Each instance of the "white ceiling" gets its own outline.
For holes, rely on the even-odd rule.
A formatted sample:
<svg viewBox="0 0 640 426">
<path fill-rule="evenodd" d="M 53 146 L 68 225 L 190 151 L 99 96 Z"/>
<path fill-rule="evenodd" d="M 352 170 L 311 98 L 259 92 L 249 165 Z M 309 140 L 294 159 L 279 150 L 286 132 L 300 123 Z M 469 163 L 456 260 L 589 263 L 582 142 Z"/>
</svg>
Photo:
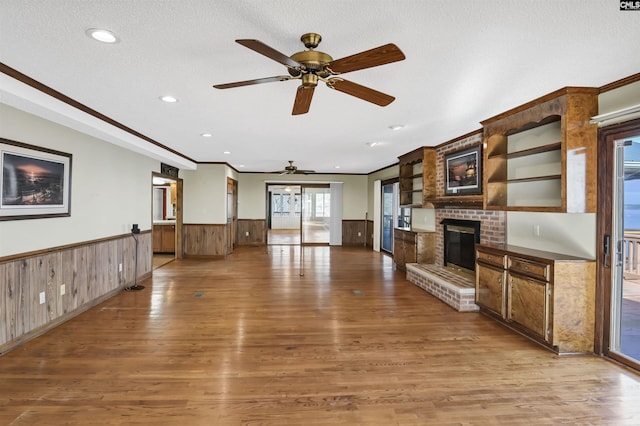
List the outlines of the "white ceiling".
<svg viewBox="0 0 640 426">
<path fill-rule="evenodd" d="M 298 167 L 328 173 L 368 173 L 394 163 L 397 156 L 421 146 L 436 145 L 480 128 L 480 121 L 565 86 L 602 86 L 640 71 L 637 43 L 640 38 L 640 12 L 620 12 L 618 0 L 533 1 L 495 0 L 426 1 L 422 0 L 227 0 L 148 0 L 144 1 L 84 0 L 0 0 L 0 58 L 1 62 L 197 162 L 226 162 L 241 171 L 275 171 L 293 160 Z M 324 37 L 318 49 L 336 59 L 393 42 L 407 55 L 404 61 L 346 74 L 344 78 L 395 96 L 396 101 L 384 108 L 318 85 L 308 115 L 291 116 L 298 81 L 279 82 L 222 90 L 213 89 L 211 85 L 286 74 L 284 66 L 234 42 L 242 38 L 257 39 L 287 55 L 305 49 L 299 39 L 306 32 L 318 32 Z M 100 44 L 87 37 L 84 30 L 95 27 L 109 29 L 119 36 L 120 42 L 112 45 Z M 8 89 L 4 78 L 0 100 L 27 109 L 28 102 L 15 101 L 21 94 Z M 158 100 L 164 94 L 176 95 L 180 102 L 169 105 Z M 401 131 L 388 130 L 397 123 L 405 126 Z M 214 134 L 210 139 L 199 136 L 205 131 Z M 372 142 L 384 142 L 372 148 L 365 144 Z"/>
</svg>

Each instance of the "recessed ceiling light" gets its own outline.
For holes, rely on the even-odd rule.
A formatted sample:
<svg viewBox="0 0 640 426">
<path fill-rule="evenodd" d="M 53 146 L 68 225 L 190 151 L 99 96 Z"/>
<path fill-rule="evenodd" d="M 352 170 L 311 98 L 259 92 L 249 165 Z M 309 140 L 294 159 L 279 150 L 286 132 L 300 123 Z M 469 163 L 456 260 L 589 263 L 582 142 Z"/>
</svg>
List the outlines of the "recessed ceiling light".
<svg viewBox="0 0 640 426">
<path fill-rule="evenodd" d="M 229 151 L 224 151 L 223 154 L 224 154 L 228 155 L 232 153 Z"/>
<path fill-rule="evenodd" d="M 374 147 L 384 145 L 384 142 L 378 141 L 374 141 L 370 142 L 367 142 L 366 145 L 370 147 Z"/>
<path fill-rule="evenodd" d="M 337 165 L 336 164 L 335 169 L 339 169 L 340 167 L 341 166 Z"/>
<path fill-rule="evenodd" d="M 117 36 L 113 32 L 102 29 L 92 28 L 87 30 L 86 29 L 86 34 L 90 37 L 98 41 L 105 43 L 117 43 L 119 40 Z"/>
<path fill-rule="evenodd" d="M 202 133 L 201 136 L 207 138 L 212 137 L 212 134 L 210 133 Z"/>
<path fill-rule="evenodd" d="M 169 95 L 165 95 L 160 98 L 163 102 L 170 103 L 175 103 L 179 100 L 173 96 Z"/>
<path fill-rule="evenodd" d="M 246 166 L 242 164 L 237 166 L 240 168 L 244 168 Z"/>
<path fill-rule="evenodd" d="M 395 124 L 397 125 L 392 125 L 388 127 L 389 129 L 394 131 L 399 130 L 405 127 L 403 126 L 405 125 Z"/>
</svg>

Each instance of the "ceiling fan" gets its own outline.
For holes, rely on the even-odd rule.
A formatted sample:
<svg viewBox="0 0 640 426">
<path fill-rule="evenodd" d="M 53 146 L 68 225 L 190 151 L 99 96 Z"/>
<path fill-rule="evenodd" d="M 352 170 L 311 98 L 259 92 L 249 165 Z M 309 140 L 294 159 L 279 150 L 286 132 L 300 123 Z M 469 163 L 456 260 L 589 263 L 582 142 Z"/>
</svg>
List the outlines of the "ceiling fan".
<svg viewBox="0 0 640 426">
<path fill-rule="evenodd" d="M 289 57 L 258 40 L 250 39 L 240 39 L 236 42 L 286 66 L 289 74 L 224 84 L 213 85 L 218 89 L 225 89 L 270 82 L 300 79 L 302 83 L 297 90 L 293 108 L 292 115 L 304 114 L 308 112 L 315 88 L 319 80 L 325 83 L 328 87 L 381 106 L 386 106 L 396 99 L 392 96 L 343 79 L 337 76 L 345 73 L 387 64 L 405 59 L 404 53 L 394 44 L 388 44 L 336 60 L 326 53 L 314 50 L 322 40 L 321 35 L 314 33 L 307 33 L 301 36 L 301 40 L 308 49 L 294 54 Z"/>
<path fill-rule="evenodd" d="M 293 160 L 289 160 L 289 165 L 285 166 L 283 170 L 276 171 L 271 173 L 279 173 L 280 175 L 289 174 L 308 174 L 315 173 L 315 171 L 313 170 L 304 170 L 298 169 L 298 167 L 294 165 L 293 164 Z"/>
</svg>

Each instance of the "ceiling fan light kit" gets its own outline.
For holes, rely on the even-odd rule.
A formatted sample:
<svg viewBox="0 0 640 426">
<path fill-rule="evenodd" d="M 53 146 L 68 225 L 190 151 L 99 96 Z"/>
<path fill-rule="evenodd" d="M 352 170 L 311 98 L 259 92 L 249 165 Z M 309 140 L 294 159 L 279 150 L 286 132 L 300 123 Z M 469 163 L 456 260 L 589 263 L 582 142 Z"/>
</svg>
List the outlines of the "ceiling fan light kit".
<svg viewBox="0 0 640 426">
<path fill-rule="evenodd" d="M 388 44 L 336 60 L 326 53 L 314 50 L 323 39 L 318 33 L 307 33 L 302 35 L 300 39 L 308 50 L 295 53 L 289 57 L 284 54 L 257 40 L 249 39 L 240 39 L 236 42 L 269 58 L 286 66 L 289 75 L 270 77 L 223 84 L 213 85 L 218 89 L 225 89 L 285 80 L 300 79 L 301 83 L 297 90 L 293 108 L 292 115 L 304 114 L 308 112 L 315 88 L 319 80 L 323 82 L 330 88 L 380 106 L 386 106 L 396 99 L 392 96 L 378 91 L 334 76 L 345 73 L 364 69 L 404 60 L 405 56 L 395 44 Z"/>
</svg>

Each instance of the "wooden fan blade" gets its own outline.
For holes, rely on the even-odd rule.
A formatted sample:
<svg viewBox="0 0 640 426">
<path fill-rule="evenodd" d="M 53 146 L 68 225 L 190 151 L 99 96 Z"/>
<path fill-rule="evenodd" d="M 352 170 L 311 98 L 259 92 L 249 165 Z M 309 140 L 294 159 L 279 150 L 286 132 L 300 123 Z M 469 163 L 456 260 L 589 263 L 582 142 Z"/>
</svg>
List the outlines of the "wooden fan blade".
<svg viewBox="0 0 640 426">
<path fill-rule="evenodd" d="M 387 44 L 382 46 L 333 61 L 326 66 L 334 73 L 345 73 L 382 65 L 398 61 L 404 60 L 405 56 L 401 50 L 394 44 Z"/>
<path fill-rule="evenodd" d="M 275 77 L 270 77 L 250 80 L 223 84 L 214 85 L 213 87 L 219 89 L 225 89 L 238 87 L 259 84 L 272 82 L 279 81 L 286 81 L 292 79 L 292 77 L 286 76 L 273 76 Z"/>
<path fill-rule="evenodd" d="M 299 169 L 295 171 L 294 174 L 312 174 L 316 172 L 313 170 L 299 170 Z"/>
<path fill-rule="evenodd" d="M 314 93 L 315 87 L 306 87 L 302 85 L 298 87 L 292 113 L 292 115 L 298 115 L 308 113 L 312 99 Z"/>
<path fill-rule="evenodd" d="M 386 106 L 395 100 L 395 97 L 386 94 L 364 86 L 339 78 L 333 78 L 328 80 L 327 85 L 331 88 L 361 99 L 381 106 Z"/>
<path fill-rule="evenodd" d="M 274 49 L 258 40 L 252 39 L 240 39 L 234 41 L 250 49 L 286 66 L 292 68 L 304 68 L 302 64 L 292 59 L 286 55 Z"/>
</svg>

